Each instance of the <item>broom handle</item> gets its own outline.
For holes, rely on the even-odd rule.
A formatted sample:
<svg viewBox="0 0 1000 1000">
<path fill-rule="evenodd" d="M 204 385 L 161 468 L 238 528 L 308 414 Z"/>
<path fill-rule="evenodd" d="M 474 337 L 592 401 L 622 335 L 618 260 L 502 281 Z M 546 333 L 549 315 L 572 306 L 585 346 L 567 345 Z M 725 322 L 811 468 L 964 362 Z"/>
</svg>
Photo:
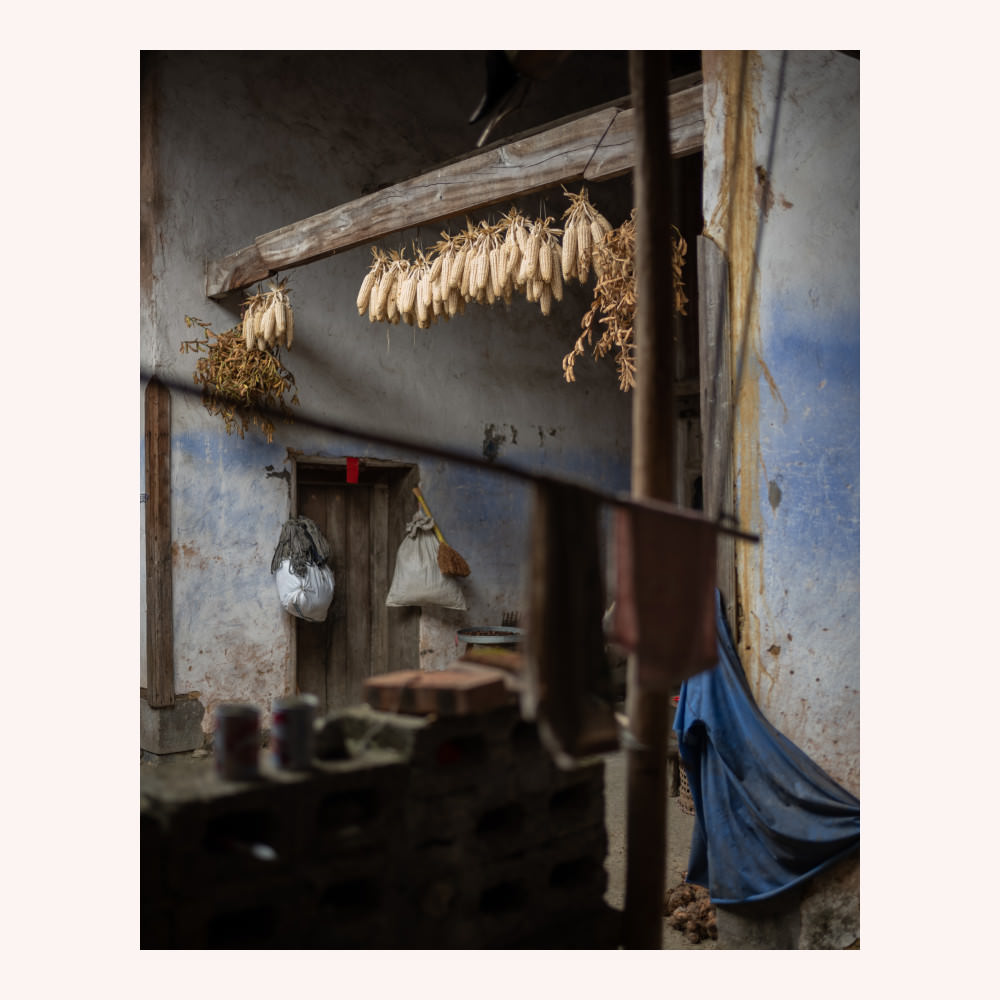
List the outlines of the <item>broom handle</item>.
<svg viewBox="0 0 1000 1000">
<path fill-rule="evenodd" d="M 419 502 L 425 514 L 433 520 L 433 516 L 429 510 L 419 488 L 414 487 L 412 491 Z M 433 529 L 441 545 L 447 544 L 435 520 Z"/>
</svg>

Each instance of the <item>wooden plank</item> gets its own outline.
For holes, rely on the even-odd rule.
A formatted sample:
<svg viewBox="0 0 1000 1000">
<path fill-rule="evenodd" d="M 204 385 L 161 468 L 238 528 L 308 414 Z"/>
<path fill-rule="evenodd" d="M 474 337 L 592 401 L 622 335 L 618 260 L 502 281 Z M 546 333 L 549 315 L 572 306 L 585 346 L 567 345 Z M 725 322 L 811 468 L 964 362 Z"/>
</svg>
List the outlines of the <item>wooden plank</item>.
<svg viewBox="0 0 1000 1000">
<path fill-rule="evenodd" d="M 144 396 L 144 421 L 146 504 L 146 556 L 147 676 L 148 704 L 154 708 L 170 706 L 175 703 L 173 652 L 172 559 L 170 495 L 170 391 L 155 376 L 148 382 Z"/>
<path fill-rule="evenodd" d="M 321 623 L 296 619 L 296 681 L 299 692 L 313 694 L 319 699 L 319 712 L 324 715 L 329 709 L 327 677 L 330 642 L 334 609 L 332 604 L 325 622 Z M 301 492 L 298 513 L 313 520 L 326 538 L 330 539 L 326 498 L 320 489 L 306 487 Z M 335 576 L 335 600 L 337 583 Z"/>
<path fill-rule="evenodd" d="M 631 171 L 635 161 L 635 110 L 630 108 L 619 111 L 598 147 L 584 174 L 584 179 L 591 182 L 607 180 Z M 680 157 L 697 152 L 702 148 L 704 129 L 704 113 L 702 101 L 702 90 L 701 85 L 670 95 L 670 149 L 672 157 Z"/>
<path fill-rule="evenodd" d="M 731 342 L 729 329 L 728 268 L 725 254 L 712 240 L 699 236 L 697 240 L 699 287 L 699 332 L 703 442 L 703 489 L 705 513 L 714 520 L 722 513 L 735 514 L 735 501 L 731 454 L 732 384 Z M 735 556 L 735 538 L 720 532 L 718 541 L 717 566 L 718 586 L 723 596 L 727 618 L 735 636 L 736 565 Z"/>
<path fill-rule="evenodd" d="M 364 680 L 369 676 L 371 651 L 370 522 L 370 506 L 371 490 L 363 485 L 345 486 L 341 492 L 346 498 L 347 521 L 346 528 L 347 591 L 344 621 L 342 625 L 346 647 L 346 658 L 339 673 L 343 686 L 344 704 L 356 704 L 362 700 Z"/>
<path fill-rule="evenodd" d="M 389 670 L 388 651 L 388 609 L 385 602 L 389 587 L 388 560 L 389 489 L 387 484 L 377 482 L 371 489 L 370 532 L 370 609 L 371 648 L 369 675 L 383 674 Z"/>
<path fill-rule="evenodd" d="M 351 583 L 351 575 L 347 542 L 348 525 L 346 487 L 325 487 L 324 492 L 326 497 L 328 532 L 326 536 L 331 549 L 330 563 L 335 577 L 335 594 L 329 617 L 331 624 L 327 650 L 327 689 L 331 709 L 347 706 L 346 672 L 348 659 L 347 626 L 347 606 Z"/>
<path fill-rule="evenodd" d="M 206 294 L 214 299 L 273 275 L 377 240 L 391 234 L 420 225 L 428 225 L 571 182 L 608 179 L 631 170 L 633 151 L 628 134 L 632 111 L 608 107 L 468 157 L 258 237 L 252 246 L 209 262 L 206 269 Z M 671 142 L 677 156 L 700 149 L 703 127 L 700 84 L 671 95 L 670 102 L 677 105 L 680 127 L 676 136 L 671 131 Z M 624 115 L 618 129 L 615 121 Z"/>
</svg>

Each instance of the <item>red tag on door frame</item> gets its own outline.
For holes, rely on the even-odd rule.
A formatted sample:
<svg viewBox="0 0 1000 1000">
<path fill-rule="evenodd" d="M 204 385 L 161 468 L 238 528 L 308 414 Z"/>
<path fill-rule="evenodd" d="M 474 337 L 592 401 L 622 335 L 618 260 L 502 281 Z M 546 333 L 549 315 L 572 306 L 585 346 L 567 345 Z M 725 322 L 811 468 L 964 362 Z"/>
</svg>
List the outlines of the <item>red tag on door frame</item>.
<svg viewBox="0 0 1000 1000">
<path fill-rule="evenodd" d="M 354 457 L 348 457 L 346 460 L 346 480 L 348 484 L 357 484 L 359 481 L 359 459 Z"/>
</svg>

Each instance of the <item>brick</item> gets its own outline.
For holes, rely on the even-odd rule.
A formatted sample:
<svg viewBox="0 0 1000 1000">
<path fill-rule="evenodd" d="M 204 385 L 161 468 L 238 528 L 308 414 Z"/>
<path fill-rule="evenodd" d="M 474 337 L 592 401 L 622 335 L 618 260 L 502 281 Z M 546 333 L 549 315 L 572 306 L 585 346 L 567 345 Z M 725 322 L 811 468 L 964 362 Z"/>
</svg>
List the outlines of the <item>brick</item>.
<svg viewBox="0 0 1000 1000">
<path fill-rule="evenodd" d="M 510 704 L 514 697 L 508 692 L 502 671 L 485 668 L 455 666 L 441 671 L 399 671 L 370 678 L 365 681 L 365 699 L 370 706 L 380 711 L 449 716 L 477 715 Z"/>
<path fill-rule="evenodd" d="M 418 710 L 435 713 L 440 716 L 462 716 L 482 714 L 510 703 L 513 697 L 508 693 L 503 673 L 483 668 L 453 668 L 425 673 L 416 686 Z"/>
<path fill-rule="evenodd" d="M 364 681 L 364 694 L 367 704 L 379 711 L 394 713 L 413 711 L 413 687 L 423 674 L 418 669 L 409 671 L 397 671 L 368 678 Z"/>
</svg>

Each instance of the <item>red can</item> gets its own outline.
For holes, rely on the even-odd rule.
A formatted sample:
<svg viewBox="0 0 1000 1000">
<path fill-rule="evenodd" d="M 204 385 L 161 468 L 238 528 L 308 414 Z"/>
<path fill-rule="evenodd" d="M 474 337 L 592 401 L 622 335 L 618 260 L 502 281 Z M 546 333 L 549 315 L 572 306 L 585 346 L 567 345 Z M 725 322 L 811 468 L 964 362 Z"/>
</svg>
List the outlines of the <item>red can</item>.
<svg viewBox="0 0 1000 1000">
<path fill-rule="evenodd" d="M 214 742 L 215 769 L 218 776 L 226 780 L 239 781 L 255 780 L 259 773 L 259 748 L 260 744 L 259 725 L 260 712 L 256 706 L 239 703 L 229 703 L 218 706 L 215 713 L 216 727 Z"/>
<path fill-rule="evenodd" d="M 275 767 L 282 770 L 299 771 L 307 770 L 312 766 L 315 738 L 314 724 L 318 708 L 318 700 L 314 695 L 291 696 L 275 699 L 272 704 L 272 727 L 271 736 L 272 760 Z"/>
</svg>

